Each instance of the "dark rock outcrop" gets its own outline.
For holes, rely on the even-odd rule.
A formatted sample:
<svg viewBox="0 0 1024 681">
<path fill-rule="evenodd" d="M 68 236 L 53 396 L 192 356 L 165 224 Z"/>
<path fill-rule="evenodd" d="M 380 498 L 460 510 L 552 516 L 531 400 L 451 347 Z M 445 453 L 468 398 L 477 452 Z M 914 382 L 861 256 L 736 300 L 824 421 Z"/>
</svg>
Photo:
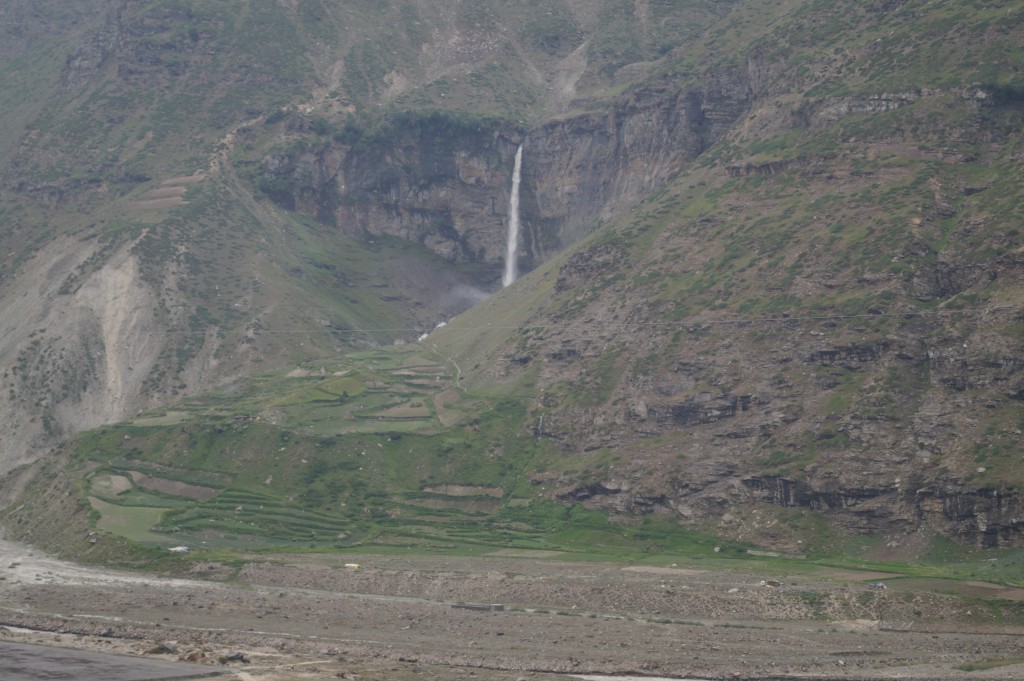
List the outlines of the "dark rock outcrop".
<svg viewBox="0 0 1024 681">
<path fill-rule="evenodd" d="M 772 477 L 752 476 L 741 481 L 753 498 L 780 506 L 805 508 L 827 514 L 841 524 L 866 531 L 902 532 L 924 524 L 943 534 L 982 548 L 1016 545 L 1024 528 L 1024 498 L 1015 490 L 957 485 L 945 485 L 874 487 L 836 486 L 832 489 L 824 488 L 814 481 Z"/>
</svg>

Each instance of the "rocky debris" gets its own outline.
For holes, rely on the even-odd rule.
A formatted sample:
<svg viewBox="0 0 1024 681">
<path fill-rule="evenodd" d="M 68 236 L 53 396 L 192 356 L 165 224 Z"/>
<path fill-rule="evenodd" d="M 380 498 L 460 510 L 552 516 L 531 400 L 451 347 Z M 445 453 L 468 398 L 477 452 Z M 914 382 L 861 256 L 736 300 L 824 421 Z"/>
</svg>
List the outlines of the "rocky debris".
<svg viewBox="0 0 1024 681">
<path fill-rule="evenodd" d="M 613 476 L 569 475 L 557 480 L 531 475 L 557 499 L 606 510 L 627 522 L 636 508 L 671 513 L 682 523 L 691 524 L 722 516 L 730 506 L 760 502 L 821 512 L 847 532 L 901 534 L 925 527 L 979 548 L 1024 544 L 1022 497 L 1012 484 L 1014 429 L 1012 404 L 1024 381 L 1024 365 L 1016 359 L 1020 349 L 1011 337 L 1018 311 L 992 307 L 964 316 L 955 333 L 945 327 L 956 311 L 893 313 L 871 311 L 852 321 L 773 320 L 760 323 L 664 325 L 674 334 L 663 333 L 656 313 L 637 306 L 629 314 L 641 327 L 619 322 L 602 328 L 596 319 L 611 318 L 623 292 L 588 283 L 602 280 L 601 264 L 614 253 L 601 247 L 590 247 L 567 260 L 558 276 L 565 294 L 587 282 L 592 293 L 583 319 L 571 319 L 531 341 L 535 355 L 545 357 L 538 385 L 600 386 L 593 369 L 600 350 L 632 336 L 620 364 L 621 378 L 603 403 L 582 407 L 558 402 L 552 390 L 545 395 L 542 436 L 569 452 L 615 446 L 619 455 Z M 650 447 L 650 437 L 673 434 L 673 447 Z M 771 549 L 771 536 L 754 533 L 755 539 Z M 892 321 L 896 325 L 880 333 L 871 327 Z M 650 494 L 633 502 L 633 494 L 645 488 Z M 633 336 L 634 328 L 645 328 L 643 337 Z M 983 423 L 1004 423 L 984 430 Z M 742 525 L 720 528 L 731 533 Z"/>
<path fill-rule="evenodd" d="M 156 644 L 151 648 L 147 650 L 147 654 L 155 655 L 166 654 L 171 654 L 176 655 L 179 649 L 177 643 L 172 641 L 165 641 Z M 111 633 L 100 635 L 113 636 L 113 630 L 107 630 Z"/>
<path fill-rule="evenodd" d="M 726 165 L 726 171 L 730 177 L 744 177 L 752 175 L 763 176 L 770 176 L 796 168 L 802 168 L 812 165 L 817 160 L 810 158 L 796 158 L 790 159 L 769 161 L 761 163 L 748 163 L 740 165 Z"/>
<path fill-rule="evenodd" d="M 592 284 L 608 274 L 612 270 L 621 265 L 625 255 L 619 247 L 614 244 L 603 244 L 574 252 L 559 269 L 558 276 L 554 286 L 556 292 L 562 292 L 580 286 Z"/>
<path fill-rule="evenodd" d="M 222 655 L 218 659 L 219 664 L 229 664 L 235 662 L 245 664 L 249 664 L 251 661 L 250 657 L 245 653 L 240 651 L 235 651 Z"/>
<path fill-rule="evenodd" d="M 904 588 L 897 579 L 885 591 L 871 588 L 872 573 L 833 574 L 832 579 L 695 569 L 699 560 L 687 566 L 635 566 L 494 558 L 361 556 L 367 568 L 357 572 L 336 569 L 339 557 L 280 554 L 273 563 L 251 563 L 242 569 L 247 588 L 191 585 L 193 608 L 168 607 L 183 594 L 180 584 L 155 580 L 142 590 L 114 575 L 81 584 L 82 568 L 66 583 L 59 562 L 43 562 L 51 578 L 45 583 L 30 579 L 0 582 L 0 595 L 11 608 L 3 621 L 27 629 L 29 633 L 2 632 L 4 637 L 140 655 L 159 637 L 171 634 L 179 659 L 214 665 L 254 665 L 244 670 L 256 681 L 345 678 L 509 680 L 518 677 L 554 680 L 554 673 L 676 675 L 716 678 L 744 665 L 749 678 L 841 678 L 863 681 L 894 677 L 934 681 L 960 678 L 953 664 L 1002 654 L 1017 641 L 1006 623 L 1014 608 L 998 612 L 973 607 L 977 601 Z M 491 604 L 499 593 L 509 605 L 500 611 L 452 610 L 453 596 Z M 845 660 L 850 675 L 830 677 L 838 659 Z M 132 622 L 103 623 L 113 613 L 131 613 Z M 73 601 L 75 616 L 53 616 Z M 902 627 L 909 607 L 917 612 L 911 627 Z M 102 639 L 95 634 L 109 627 L 115 635 Z M 259 617 L 259 632 L 251 625 Z"/>
<path fill-rule="evenodd" d="M 794 121 L 798 126 L 816 129 L 827 128 L 843 118 L 855 115 L 870 115 L 892 111 L 908 105 L 921 97 L 931 97 L 940 96 L 944 92 L 937 90 L 926 90 L 889 93 L 881 93 L 863 96 L 828 97 L 809 101 L 794 112 Z"/>
<path fill-rule="evenodd" d="M 749 409 L 755 397 L 749 395 L 742 395 L 736 396 L 724 395 L 717 398 L 707 395 L 700 399 L 672 404 L 652 406 L 647 409 L 655 420 L 681 427 L 691 426 L 714 423 L 720 420 L 736 416 L 740 412 L 744 412 Z"/>
<path fill-rule="evenodd" d="M 80 42 L 73 54 L 68 55 L 60 79 L 60 87 L 65 92 L 70 92 L 87 83 L 98 73 L 104 62 L 122 46 L 126 35 L 126 29 L 124 16 L 126 7 L 122 4 L 104 3 L 105 16 L 103 24 L 97 31 Z"/>
</svg>

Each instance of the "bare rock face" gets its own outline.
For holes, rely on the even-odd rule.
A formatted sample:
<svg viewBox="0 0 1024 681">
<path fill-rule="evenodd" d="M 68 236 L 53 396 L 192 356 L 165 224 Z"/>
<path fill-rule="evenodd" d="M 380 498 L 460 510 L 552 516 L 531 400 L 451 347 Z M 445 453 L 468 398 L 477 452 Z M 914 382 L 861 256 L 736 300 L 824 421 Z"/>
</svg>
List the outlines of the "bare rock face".
<svg viewBox="0 0 1024 681">
<path fill-rule="evenodd" d="M 596 220 L 609 218 L 650 193 L 683 170 L 708 144 L 704 128 L 708 116 L 697 93 L 680 93 L 668 88 L 651 88 L 631 93 L 620 100 L 611 111 L 577 116 L 548 123 L 530 133 L 526 149 L 527 163 L 524 171 L 533 189 L 527 196 L 526 204 L 533 218 L 553 227 L 563 241 L 571 242 L 584 235 Z"/>
<path fill-rule="evenodd" d="M 261 163 L 264 190 L 279 204 L 310 215 L 367 240 L 386 235 L 417 242 L 453 262 L 501 262 L 504 254 L 505 231 L 516 135 L 514 131 L 502 132 L 499 126 L 476 121 L 464 122 L 440 114 L 393 122 L 391 128 L 370 140 L 364 139 L 352 145 L 336 143 L 298 153 L 266 156 Z M 525 245 L 527 261 L 540 248 L 529 242 Z"/>
<path fill-rule="evenodd" d="M 74 294 L 55 294 L 69 273 L 91 254 L 77 239 L 69 238 L 52 242 L 26 269 L 24 295 L 12 302 L 0 331 L 9 340 L 8 351 L 14 360 L 3 376 L 6 389 L 0 397 L 0 408 L 9 415 L 0 447 L 0 472 L 5 472 L 31 460 L 63 436 L 124 418 L 146 404 L 142 385 L 150 368 L 167 340 L 154 331 L 155 296 L 141 278 L 136 258 L 128 247 L 119 251 L 100 268 L 88 276 Z"/>
<path fill-rule="evenodd" d="M 74 53 L 68 56 L 60 85 L 65 92 L 70 92 L 85 84 L 99 72 L 105 59 L 116 53 L 126 40 L 126 27 L 124 21 L 125 5 L 105 0 L 101 3 L 105 18 L 103 26 L 79 43 Z"/>
<path fill-rule="evenodd" d="M 702 89 L 682 92 L 665 84 L 631 91 L 598 112 L 575 115 L 548 122 L 524 134 L 505 121 L 466 117 L 447 113 L 401 114 L 353 143 L 325 143 L 298 151 L 268 154 L 261 162 L 261 186 L 276 202 L 368 239 L 376 235 L 391 235 L 418 242 L 452 262 L 502 263 L 513 160 L 518 145 L 523 144 L 521 203 L 522 222 L 521 269 L 529 270 L 591 231 L 598 220 L 616 216 L 679 174 L 741 115 L 754 95 L 751 64 L 747 70 L 716 73 Z"/>
<path fill-rule="evenodd" d="M 1024 529 L 1024 500 L 1018 492 L 988 487 L 979 488 L 962 485 L 948 485 L 921 488 L 915 494 L 917 505 L 927 521 L 943 530 L 943 534 L 983 547 L 1019 546 Z"/>
</svg>

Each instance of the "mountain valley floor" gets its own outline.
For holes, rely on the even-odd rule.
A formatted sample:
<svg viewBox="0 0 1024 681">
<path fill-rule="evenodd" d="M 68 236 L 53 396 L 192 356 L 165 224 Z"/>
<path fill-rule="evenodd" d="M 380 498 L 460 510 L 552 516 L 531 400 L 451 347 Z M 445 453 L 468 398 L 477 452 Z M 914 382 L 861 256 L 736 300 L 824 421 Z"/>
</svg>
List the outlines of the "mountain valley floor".
<svg viewBox="0 0 1024 681">
<path fill-rule="evenodd" d="M 1024 625 L 979 619 L 971 609 L 985 609 L 984 598 L 916 591 L 921 584 L 895 576 L 881 589 L 878 574 L 846 570 L 814 575 L 761 574 L 692 561 L 680 566 L 629 565 L 572 561 L 573 555 L 503 551 L 479 558 L 421 555 L 254 554 L 235 564 L 194 561 L 189 575 L 169 577 L 73 565 L 17 544 L 0 541 L 0 640 L 208 664 L 211 672 L 243 681 L 347 679 L 384 680 L 463 679 L 477 681 L 564 681 L 577 675 L 616 675 L 684 679 L 927 680 L 1024 678 Z M 905 614 L 892 620 L 839 618 L 836 603 L 868 603 L 889 605 L 879 611 Z M 806 617 L 808 603 L 818 607 L 815 617 Z"/>
</svg>

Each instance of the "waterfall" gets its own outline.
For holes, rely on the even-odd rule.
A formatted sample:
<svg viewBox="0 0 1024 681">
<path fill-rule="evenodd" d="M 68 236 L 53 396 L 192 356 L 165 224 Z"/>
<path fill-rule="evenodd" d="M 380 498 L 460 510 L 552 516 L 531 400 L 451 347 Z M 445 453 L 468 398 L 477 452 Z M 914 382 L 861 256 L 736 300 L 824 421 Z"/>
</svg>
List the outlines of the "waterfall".
<svg viewBox="0 0 1024 681">
<path fill-rule="evenodd" d="M 521 176 L 522 153 L 523 149 L 521 144 L 517 150 L 515 157 L 511 192 L 508 211 L 508 227 L 504 273 L 502 278 L 503 288 L 511 285 L 517 278 L 517 259 L 520 224 L 519 207 L 519 196 Z"/>
</svg>

